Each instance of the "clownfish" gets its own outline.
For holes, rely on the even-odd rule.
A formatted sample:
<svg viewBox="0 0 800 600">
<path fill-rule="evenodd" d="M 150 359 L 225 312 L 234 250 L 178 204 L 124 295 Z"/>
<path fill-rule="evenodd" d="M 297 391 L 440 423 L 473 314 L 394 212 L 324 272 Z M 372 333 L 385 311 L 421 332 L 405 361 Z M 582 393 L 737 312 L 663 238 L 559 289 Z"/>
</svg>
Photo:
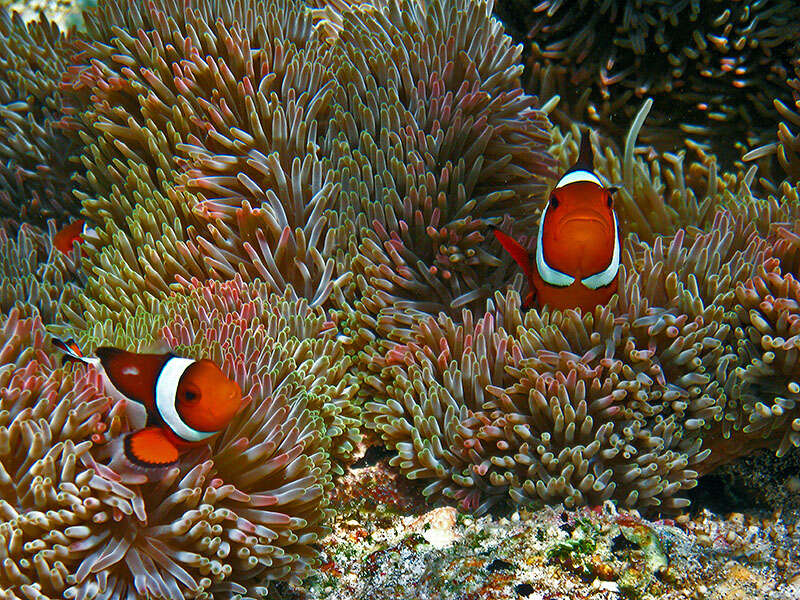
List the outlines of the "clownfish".
<svg viewBox="0 0 800 600">
<path fill-rule="evenodd" d="M 65 359 L 81 362 L 93 366 L 100 371 L 108 394 L 117 398 L 131 400 L 144 406 L 147 414 L 147 422 L 144 428 L 125 435 L 122 446 L 125 457 L 135 466 L 149 468 L 169 467 L 177 462 L 181 452 L 206 443 L 229 424 L 242 404 L 241 390 L 238 384 L 226 376 L 215 363 L 207 359 L 195 360 L 177 356 L 171 353 L 153 354 L 140 354 L 109 347 L 98 348 L 92 357 L 85 357 L 73 339 L 66 342 L 55 339 L 54 344 L 65 353 Z"/>
<path fill-rule="evenodd" d="M 80 244 L 85 234 L 93 232 L 86 224 L 84 220 L 78 219 L 67 225 L 57 232 L 53 237 L 52 243 L 54 247 L 64 254 L 71 254 L 73 247 L 73 242 L 77 240 Z"/>
<path fill-rule="evenodd" d="M 534 261 L 527 250 L 511 237 L 495 228 L 493 233 L 503 247 L 521 267 L 529 282 L 529 291 L 523 303 L 523 308 L 530 308 L 535 304 L 561 310 L 578 307 L 584 312 L 592 311 L 596 305 L 606 304 L 617 290 L 620 261 L 620 234 L 612 196 L 617 188 L 605 187 L 593 170 L 591 145 L 588 134 L 583 136 L 578 161 L 556 184 L 540 218 Z"/>
</svg>

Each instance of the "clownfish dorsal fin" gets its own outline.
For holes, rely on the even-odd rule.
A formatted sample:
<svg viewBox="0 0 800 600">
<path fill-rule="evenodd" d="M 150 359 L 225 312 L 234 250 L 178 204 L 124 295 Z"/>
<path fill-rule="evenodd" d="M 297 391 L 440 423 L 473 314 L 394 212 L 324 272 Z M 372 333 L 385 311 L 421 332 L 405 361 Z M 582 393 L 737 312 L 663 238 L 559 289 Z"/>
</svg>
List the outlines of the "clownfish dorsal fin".
<svg viewBox="0 0 800 600">
<path fill-rule="evenodd" d="M 594 160 L 593 149 L 591 143 L 591 138 L 590 131 L 587 130 L 582 136 L 580 146 L 578 158 L 574 166 L 570 170 L 570 172 L 580 170 L 592 172 L 594 171 L 593 158 Z"/>
<path fill-rule="evenodd" d="M 577 161 L 570 169 L 563 174 L 556 184 L 554 190 L 561 188 L 573 183 L 580 182 L 591 182 L 601 187 L 605 187 L 594 171 L 593 162 L 593 151 L 591 143 L 591 133 L 588 131 L 582 135 L 579 154 Z"/>
</svg>

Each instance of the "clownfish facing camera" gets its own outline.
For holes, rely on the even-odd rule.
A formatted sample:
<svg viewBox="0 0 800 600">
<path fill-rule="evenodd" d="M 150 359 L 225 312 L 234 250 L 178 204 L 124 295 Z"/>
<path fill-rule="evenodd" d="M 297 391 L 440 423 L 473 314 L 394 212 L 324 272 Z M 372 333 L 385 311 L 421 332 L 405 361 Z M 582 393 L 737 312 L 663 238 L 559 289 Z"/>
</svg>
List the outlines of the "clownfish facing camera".
<svg viewBox="0 0 800 600">
<path fill-rule="evenodd" d="M 620 234 L 612 196 L 615 189 L 605 187 L 593 171 L 591 146 L 588 134 L 583 136 L 578 162 L 558 181 L 540 218 L 534 262 L 527 251 L 516 240 L 496 229 L 492 229 L 496 238 L 522 268 L 529 282 L 529 290 L 523 306 L 529 308 L 535 304 L 561 310 L 579 307 L 586 313 L 599 304 L 606 304 L 617 290 L 620 261 Z"/>
<path fill-rule="evenodd" d="M 134 466 L 154 468 L 168 467 L 177 462 L 181 452 L 206 443 L 229 424 L 242 404 L 241 390 L 238 384 L 227 377 L 214 362 L 206 359 L 196 360 L 176 356 L 170 353 L 156 354 L 139 354 L 108 347 L 99 347 L 93 357 L 84 356 L 74 341 L 54 340 L 54 344 L 65 353 L 65 358 L 94 366 L 103 376 L 107 393 L 118 398 L 130 399 L 144 406 L 147 413 L 147 424 L 143 429 L 124 435 L 123 446 L 124 455 Z"/>
</svg>

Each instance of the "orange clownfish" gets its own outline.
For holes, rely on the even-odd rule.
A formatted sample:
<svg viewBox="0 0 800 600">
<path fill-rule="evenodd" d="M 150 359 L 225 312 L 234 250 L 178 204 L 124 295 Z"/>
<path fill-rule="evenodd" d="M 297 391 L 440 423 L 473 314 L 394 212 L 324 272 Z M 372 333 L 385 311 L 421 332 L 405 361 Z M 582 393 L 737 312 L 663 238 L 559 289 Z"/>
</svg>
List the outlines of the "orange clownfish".
<svg viewBox="0 0 800 600">
<path fill-rule="evenodd" d="M 530 257 L 528 251 L 515 240 L 497 229 L 493 229 L 496 238 L 522 268 L 529 282 L 529 291 L 522 306 L 529 308 L 535 304 L 561 310 L 578 307 L 584 312 L 592 311 L 598 304 L 606 304 L 617 290 L 620 261 L 620 234 L 612 196 L 615 188 L 605 187 L 593 171 L 591 146 L 588 134 L 583 136 L 578 162 L 558 181 L 540 218 L 534 261 Z"/>
<path fill-rule="evenodd" d="M 54 344 L 65 353 L 65 358 L 94 366 L 102 374 L 107 393 L 115 398 L 132 400 L 144 406 L 147 414 L 147 422 L 144 428 L 125 435 L 122 446 L 125 457 L 135 466 L 155 468 L 168 467 L 176 463 L 182 451 L 204 444 L 228 425 L 242 404 L 241 390 L 238 384 L 227 377 L 214 362 L 206 359 L 196 360 L 180 357 L 171 353 L 153 354 L 139 354 L 108 347 L 99 347 L 93 357 L 85 357 L 73 339 L 66 342 L 54 339 Z"/>
<path fill-rule="evenodd" d="M 67 225 L 57 232 L 53 237 L 52 243 L 55 248 L 65 254 L 71 254 L 73 247 L 73 242 L 77 240 L 80 243 L 83 239 L 83 235 L 91 231 L 86 225 L 85 220 L 79 219 Z"/>
</svg>

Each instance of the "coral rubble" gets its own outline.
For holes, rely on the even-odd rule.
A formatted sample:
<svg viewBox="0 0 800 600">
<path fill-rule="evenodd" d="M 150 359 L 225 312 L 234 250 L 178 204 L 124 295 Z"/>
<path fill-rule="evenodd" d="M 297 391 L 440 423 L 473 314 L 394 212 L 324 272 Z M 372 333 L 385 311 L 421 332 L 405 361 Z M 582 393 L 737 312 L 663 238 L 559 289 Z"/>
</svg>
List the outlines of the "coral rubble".
<svg viewBox="0 0 800 600">
<path fill-rule="evenodd" d="M 567 510 L 562 507 L 515 511 L 503 517 L 473 517 L 456 513 L 452 507 L 429 508 L 386 518 L 386 511 L 360 509 L 356 513 L 344 512 L 334 519 L 332 533 L 324 539 L 325 562 L 319 572 L 305 581 L 302 590 L 286 590 L 282 596 L 287 600 L 335 598 L 354 600 L 373 598 L 399 600 L 423 598 L 492 600 L 498 598 L 560 599 L 584 597 L 607 600 L 619 598 L 681 600 L 728 600 L 747 596 L 775 600 L 794 599 L 800 586 L 797 562 L 800 551 L 800 532 L 797 513 L 777 513 L 757 518 L 736 512 L 724 517 L 702 511 L 693 517 L 682 516 L 676 520 L 645 520 L 636 511 L 618 510 L 610 502 L 598 507 Z M 372 480 L 374 473 L 365 471 L 362 475 Z"/>
</svg>

